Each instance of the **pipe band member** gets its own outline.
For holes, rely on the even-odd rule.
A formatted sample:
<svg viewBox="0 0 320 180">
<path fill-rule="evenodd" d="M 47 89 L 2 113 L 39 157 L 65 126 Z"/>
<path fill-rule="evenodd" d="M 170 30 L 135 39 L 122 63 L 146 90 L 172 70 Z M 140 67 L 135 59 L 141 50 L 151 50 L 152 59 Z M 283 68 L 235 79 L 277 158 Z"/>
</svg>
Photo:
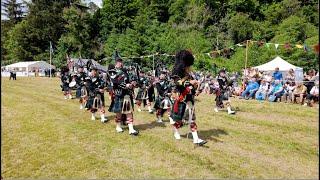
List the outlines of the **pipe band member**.
<svg viewBox="0 0 320 180">
<path fill-rule="evenodd" d="M 152 113 L 151 104 L 151 102 L 149 100 L 149 95 L 148 90 L 151 86 L 151 82 L 149 80 L 146 76 L 144 72 L 145 71 L 140 71 L 139 74 L 140 77 L 138 81 L 138 92 L 136 98 L 136 103 L 138 107 L 138 111 L 141 112 L 141 104 L 145 101 L 148 107 L 149 114 L 150 113 Z"/>
<path fill-rule="evenodd" d="M 121 58 L 120 57 L 116 57 L 115 71 L 114 75 L 111 75 L 111 79 L 113 87 L 114 97 L 113 103 L 112 107 L 110 107 L 111 112 L 117 113 L 116 114 L 116 119 L 115 117 L 116 127 L 116 131 L 119 132 L 123 132 L 121 125 L 122 118 L 126 117 L 126 124 L 128 125 L 129 129 L 129 134 L 132 135 L 137 136 L 140 132 L 136 130 L 133 127 L 133 89 L 135 84 L 130 82 L 129 76 L 127 72 L 123 67 L 123 62 Z"/>
<path fill-rule="evenodd" d="M 192 96 L 194 89 L 197 89 L 198 81 L 192 79 L 189 73 L 191 72 L 191 67 L 194 62 L 194 58 L 191 52 L 186 50 L 182 50 L 177 53 L 175 57 L 175 63 L 172 74 L 176 87 L 177 96 L 175 98 L 171 114 L 171 116 L 174 122 L 173 126 L 174 134 L 175 139 L 181 139 L 178 129 L 183 125 L 183 119 L 186 115 L 190 121 L 189 124 L 190 128 L 193 138 L 193 143 L 201 146 L 208 142 L 203 140 L 198 137 L 196 120 L 195 115 L 194 100 L 194 96 Z M 193 111 L 186 111 L 186 105 L 193 107 L 188 107 Z"/>
<path fill-rule="evenodd" d="M 61 85 L 60 85 L 62 89 L 62 90 L 64 93 L 64 99 L 70 99 L 72 98 L 69 86 L 69 84 L 71 81 L 72 80 L 70 75 L 69 72 L 69 68 L 65 66 L 61 68 Z"/>
<path fill-rule="evenodd" d="M 105 110 L 104 87 L 105 83 L 101 77 L 99 75 L 96 68 L 94 67 L 92 67 L 90 76 L 86 78 L 86 82 L 89 96 L 88 101 L 86 104 L 86 108 L 91 111 L 92 115 L 91 119 L 93 120 L 97 119 L 95 117 L 95 113 L 99 110 L 101 118 L 101 122 L 103 123 L 107 121 L 107 119 L 105 116 Z"/>
<path fill-rule="evenodd" d="M 219 86 L 219 88 L 216 88 L 215 91 L 216 96 L 215 101 L 216 101 L 216 105 L 214 109 L 215 112 L 218 112 L 218 108 L 224 108 L 224 101 L 227 107 L 228 113 L 229 114 L 235 114 L 235 111 L 231 110 L 231 106 L 230 93 L 228 85 L 228 80 L 226 76 L 225 70 L 223 69 L 221 70 L 220 71 L 218 77 L 217 75 L 217 79 Z"/>
<path fill-rule="evenodd" d="M 88 99 L 88 91 L 86 85 L 85 87 L 87 75 L 84 71 L 83 66 L 79 66 L 77 73 L 76 82 L 77 83 L 76 98 L 80 99 L 79 100 L 80 105 L 80 109 L 83 109 L 86 105 L 86 103 Z"/>
<path fill-rule="evenodd" d="M 156 112 L 157 122 L 161 123 L 163 122 L 162 119 L 165 112 L 167 112 L 168 117 L 171 123 L 173 124 L 173 119 L 170 117 L 171 113 L 172 102 L 170 96 L 171 98 L 171 89 L 169 81 L 166 78 L 166 72 L 162 71 L 160 75 L 159 79 L 160 80 L 155 82 L 155 86 L 157 90 L 157 95 L 154 107 L 156 110 Z"/>
</svg>

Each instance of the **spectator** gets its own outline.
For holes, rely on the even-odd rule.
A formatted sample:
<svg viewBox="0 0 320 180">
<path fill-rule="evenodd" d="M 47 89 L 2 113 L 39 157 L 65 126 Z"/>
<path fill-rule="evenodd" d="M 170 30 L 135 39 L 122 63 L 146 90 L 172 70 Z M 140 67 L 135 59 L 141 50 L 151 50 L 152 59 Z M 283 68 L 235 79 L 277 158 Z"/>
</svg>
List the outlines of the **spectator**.
<svg viewBox="0 0 320 180">
<path fill-rule="evenodd" d="M 282 97 L 283 97 L 283 101 L 287 103 L 288 102 L 290 101 L 291 103 L 291 100 L 292 94 L 295 88 L 294 82 L 291 82 L 289 81 L 285 83 L 284 88 L 284 93 Z"/>
<path fill-rule="evenodd" d="M 307 81 L 303 84 L 307 87 L 307 92 L 309 95 L 311 88 L 316 84 L 314 83 L 316 79 L 316 75 L 315 70 L 311 69 L 313 70 L 309 70 L 307 75 L 305 76 L 304 81 Z"/>
<path fill-rule="evenodd" d="M 13 71 L 13 80 L 16 80 L 16 75 L 17 77 L 16 71 Z"/>
<path fill-rule="evenodd" d="M 295 77 L 294 70 L 291 68 L 288 72 L 285 78 L 286 82 L 294 82 L 295 81 Z"/>
<path fill-rule="evenodd" d="M 267 93 L 269 85 L 268 81 L 267 83 L 265 79 L 262 79 L 261 82 L 260 86 L 258 90 L 259 91 L 257 91 L 255 96 L 257 100 L 265 100 Z"/>
<path fill-rule="evenodd" d="M 266 79 L 266 82 L 271 83 L 272 79 L 272 76 L 269 74 L 271 73 L 265 72 L 264 79 Z"/>
<path fill-rule="evenodd" d="M 299 97 L 299 102 L 302 106 L 303 104 L 304 99 L 306 96 L 307 87 L 302 84 L 304 83 L 300 82 L 297 82 L 296 85 L 294 92 L 293 90 L 292 98 L 292 102 L 295 103 L 296 101 L 296 97 Z"/>
<path fill-rule="evenodd" d="M 281 80 L 275 80 L 274 83 L 273 87 L 272 85 L 272 90 L 269 90 L 268 96 L 269 100 L 269 101 L 273 102 L 277 102 L 281 97 L 282 96 L 284 91 L 283 92 L 283 87 L 280 81 Z"/>
<path fill-rule="evenodd" d="M 10 75 L 9 80 L 11 80 L 11 78 L 14 79 L 14 76 L 13 71 L 10 71 Z"/>
<path fill-rule="evenodd" d="M 313 86 L 310 92 L 310 94 L 308 94 L 306 98 L 307 102 L 307 103 L 304 104 L 304 106 L 308 106 L 307 105 L 311 107 L 312 107 L 314 102 L 317 101 L 319 101 L 319 81 L 316 81 L 315 84 L 315 86 Z"/>
<path fill-rule="evenodd" d="M 275 72 L 273 73 L 273 77 L 275 80 L 279 80 L 282 81 L 283 79 L 281 71 L 280 73 L 278 66 L 276 69 L 275 67 Z"/>
<path fill-rule="evenodd" d="M 259 88 L 259 84 L 256 82 L 256 78 L 252 78 L 251 82 L 250 80 L 249 83 L 244 92 L 243 91 L 240 98 L 244 98 L 248 100 L 250 98 L 254 98 L 254 96 L 256 92 Z"/>
</svg>

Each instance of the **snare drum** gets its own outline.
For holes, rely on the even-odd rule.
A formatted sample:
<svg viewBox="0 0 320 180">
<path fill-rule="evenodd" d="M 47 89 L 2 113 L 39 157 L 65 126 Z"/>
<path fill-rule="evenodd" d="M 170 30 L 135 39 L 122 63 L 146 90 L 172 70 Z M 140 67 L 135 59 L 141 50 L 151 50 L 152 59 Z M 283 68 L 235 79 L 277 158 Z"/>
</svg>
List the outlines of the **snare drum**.
<svg viewBox="0 0 320 180">
<path fill-rule="evenodd" d="M 75 88 L 77 83 L 75 82 L 77 81 L 71 81 L 69 84 L 70 89 L 71 88 Z"/>
</svg>

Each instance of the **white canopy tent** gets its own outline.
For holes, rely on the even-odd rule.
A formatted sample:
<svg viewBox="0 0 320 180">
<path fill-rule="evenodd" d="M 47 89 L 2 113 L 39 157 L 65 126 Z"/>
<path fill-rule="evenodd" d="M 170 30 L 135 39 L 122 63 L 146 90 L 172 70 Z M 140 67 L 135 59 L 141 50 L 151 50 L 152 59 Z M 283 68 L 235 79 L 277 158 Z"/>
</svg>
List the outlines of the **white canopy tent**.
<svg viewBox="0 0 320 180">
<path fill-rule="evenodd" d="M 70 58 L 70 59 L 73 64 L 73 70 L 76 71 L 74 68 L 76 68 L 76 66 L 84 66 L 86 70 L 86 65 L 89 60 L 91 60 L 92 64 L 99 70 L 105 73 L 106 71 L 107 73 L 107 68 L 104 66 L 103 66 L 96 61 L 92 59 L 88 59 L 74 58 Z"/>
<path fill-rule="evenodd" d="M 17 76 L 29 76 L 29 73 L 34 71 L 37 70 L 43 71 L 46 69 L 55 69 L 55 66 L 51 65 L 48 63 L 44 61 L 31 61 L 27 62 L 20 62 L 12 64 L 3 67 L 7 71 L 13 71 L 17 72 Z"/>
<path fill-rule="evenodd" d="M 295 77 L 297 81 L 302 81 L 303 79 L 303 68 L 295 66 L 282 59 L 281 57 L 277 56 L 277 57 L 270 61 L 266 63 L 259 66 L 254 67 L 254 68 L 259 70 L 260 71 L 273 71 L 278 67 L 280 72 L 287 72 L 291 69 L 293 69 L 295 72 Z M 285 74 L 282 75 L 285 76 Z"/>
</svg>

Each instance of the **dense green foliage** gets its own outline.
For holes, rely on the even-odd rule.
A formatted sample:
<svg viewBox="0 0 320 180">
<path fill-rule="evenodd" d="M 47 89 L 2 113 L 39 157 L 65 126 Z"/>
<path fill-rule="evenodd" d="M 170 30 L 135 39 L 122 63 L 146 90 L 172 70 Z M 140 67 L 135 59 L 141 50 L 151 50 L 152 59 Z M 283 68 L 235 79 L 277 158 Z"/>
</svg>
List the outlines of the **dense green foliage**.
<svg viewBox="0 0 320 180">
<path fill-rule="evenodd" d="M 124 57 L 138 57 L 158 53 L 174 54 L 178 49 L 191 49 L 196 57 L 195 68 L 210 70 L 216 65 L 218 68 L 225 67 L 230 70 L 239 71 L 244 68 L 245 56 L 245 47 L 234 46 L 238 44 L 246 45 L 246 40 L 261 41 L 265 44 L 249 43 L 248 52 L 248 66 L 254 66 L 268 61 L 278 55 L 292 63 L 305 69 L 318 68 L 317 56 L 312 46 L 319 43 L 318 27 L 319 23 L 318 2 L 314 0 L 305 1 L 299 0 L 284 0 L 280 1 L 268 0 L 168 0 L 104 0 L 102 9 L 98 9 L 91 3 L 89 9 L 82 6 L 80 0 L 66 1 L 56 1 L 34 0 L 29 5 L 30 12 L 25 19 L 11 28 L 8 33 L 0 32 L 5 35 L 2 60 L 6 61 L 11 60 L 19 61 L 44 60 L 49 59 L 49 41 L 53 42 L 55 48 L 54 61 L 55 65 L 60 66 L 66 62 L 66 55 L 85 58 L 104 59 L 110 62 L 110 57 L 116 47 Z M 151 67 L 152 57 L 147 57 L 142 59 L 132 59 L 143 65 Z M 156 62 L 172 63 L 172 57 L 162 56 L 155 56 Z M 290 43 L 291 48 L 281 45 L 276 49 L 274 44 L 266 44 L 266 42 L 281 44 Z M 219 50 L 223 52 L 210 57 L 205 53 Z M 307 50 L 296 48 L 296 44 L 307 45 Z"/>
</svg>

